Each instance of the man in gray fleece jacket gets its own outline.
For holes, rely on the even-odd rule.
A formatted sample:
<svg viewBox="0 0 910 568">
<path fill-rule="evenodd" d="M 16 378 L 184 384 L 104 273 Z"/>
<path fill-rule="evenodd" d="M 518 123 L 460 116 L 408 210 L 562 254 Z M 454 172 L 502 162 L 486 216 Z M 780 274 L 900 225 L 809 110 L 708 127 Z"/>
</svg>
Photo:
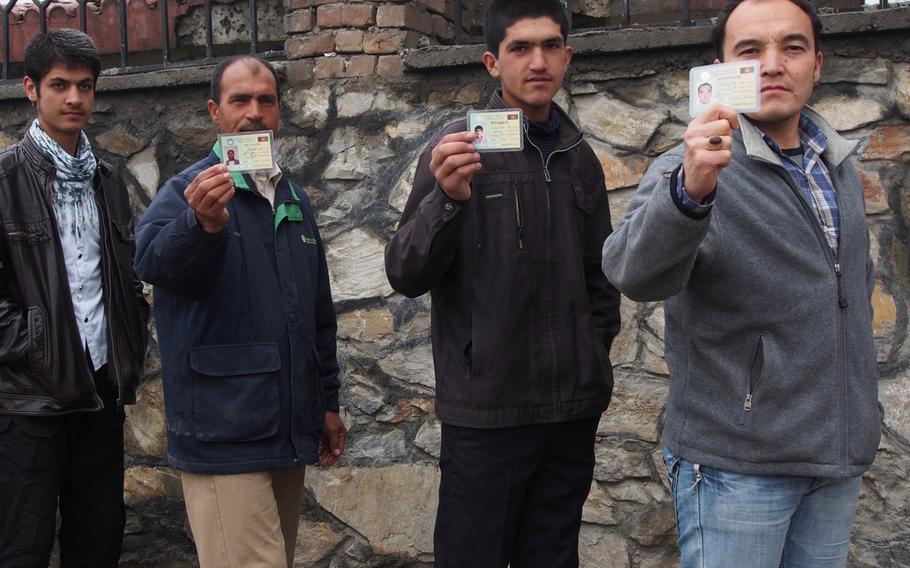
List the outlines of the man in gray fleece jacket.
<svg viewBox="0 0 910 568">
<path fill-rule="evenodd" d="M 858 144 L 844 139 L 806 106 L 821 73 L 822 55 L 818 47 L 821 25 L 813 5 L 805 0 L 728 0 L 714 27 L 718 61 L 757 59 L 761 62 L 761 110 L 741 117 L 728 107 L 714 106 L 690 123 L 682 145 L 657 158 L 644 177 L 623 221 L 603 245 L 604 274 L 621 291 L 636 301 L 666 300 L 666 357 L 672 378 L 664 434 L 665 454 L 676 508 L 683 567 L 844 567 L 861 475 L 873 462 L 880 436 L 881 412 L 877 400 L 876 354 L 871 329 L 872 270 L 862 188 L 850 159 Z"/>
</svg>

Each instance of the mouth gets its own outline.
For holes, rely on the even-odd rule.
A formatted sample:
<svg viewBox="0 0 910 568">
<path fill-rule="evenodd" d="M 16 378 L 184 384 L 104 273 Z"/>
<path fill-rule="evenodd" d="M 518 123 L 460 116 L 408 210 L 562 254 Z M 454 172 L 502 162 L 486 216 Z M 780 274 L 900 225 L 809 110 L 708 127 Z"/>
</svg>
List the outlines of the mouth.
<svg viewBox="0 0 910 568">
<path fill-rule="evenodd" d="M 762 94 L 780 94 L 789 92 L 789 89 L 779 85 L 769 85 L 761 88 Z"/>
<path fill-rule="evenodd" d="M 532 77 L 528 79 L 527 78 L 526 82 L 533 85 L 540 85 L 552 83 L 552 79 L 549 77 Z"/>
</svg>

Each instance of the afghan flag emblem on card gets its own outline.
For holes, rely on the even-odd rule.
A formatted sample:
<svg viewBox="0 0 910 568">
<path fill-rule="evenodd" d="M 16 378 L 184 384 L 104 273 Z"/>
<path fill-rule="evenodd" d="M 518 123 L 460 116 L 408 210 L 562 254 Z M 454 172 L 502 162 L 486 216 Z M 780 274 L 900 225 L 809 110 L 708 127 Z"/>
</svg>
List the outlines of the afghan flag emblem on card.
<svg viewBox="0 0 910 568">
<path fill-rule="evenodd" d="M 755 72 L 755 67 L 753 66 L 747 66 L 749 67 L 744 67 L 740 68 L 740 74 L 751 74 Z"/>
<path fill-rule="evenodd" d="M 266 136 L 261 136 L 259 137 L 258 138 L 258 142 L 262 143 L 263 142 L 268 142 L 269 140 L 270 139 Z"/>
<path fill-rule="evenodd" d="M 517 120 L 518 118 L 518 114 L 516 113 L 511 114 L 507 115 L 507 120 Z"/>
</svg>

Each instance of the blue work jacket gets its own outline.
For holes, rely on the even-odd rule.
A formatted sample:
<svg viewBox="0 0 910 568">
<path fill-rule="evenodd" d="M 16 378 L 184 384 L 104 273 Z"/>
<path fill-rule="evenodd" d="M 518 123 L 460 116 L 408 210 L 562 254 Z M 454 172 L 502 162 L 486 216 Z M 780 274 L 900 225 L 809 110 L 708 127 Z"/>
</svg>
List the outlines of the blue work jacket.
<svg viewBox="0 0 910 568">
<path fill-rule="evenodd" d="M 169 180 L 160 190 L 137 227 L 135 269 L 140 278 L 154 285 L 154 309 L 163 369 L 168 439 L 167 459 L 175 468 L 197 473 L 237 473 L 289 467 L 315 462 L 326 410 L 338 411 L 339 369 L 336 354 L 336 323 L 324 251 L 311 206 L 305 193 L 283 177 L 276 189 L 274 207 L 259 193 L 249 175 L 233 174 L 237 192 L 227 206 L 230 217 L 222 233 L 209 235 L 201 228 L 183 193 L 199 172 L 220 162 L 218 144 L 210 155 Z"/>
</svg>

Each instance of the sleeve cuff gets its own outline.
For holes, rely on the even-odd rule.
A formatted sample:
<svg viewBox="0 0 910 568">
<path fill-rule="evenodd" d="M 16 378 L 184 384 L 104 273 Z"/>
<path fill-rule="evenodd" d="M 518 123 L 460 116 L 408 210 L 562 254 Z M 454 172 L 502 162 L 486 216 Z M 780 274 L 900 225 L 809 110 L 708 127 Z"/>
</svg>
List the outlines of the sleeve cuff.
<svg viewBox="0 0 910 568">
<path fill-rule="evenodd" d="M 681 164 L 672 174 L 670 182 L 670 188 L 674 203 L 681 212 L 694 219 L 701 219 L 707 216 L 713 206 L 716 199 L 716 188 L 700 203 L 693 200 L 686 191 L 684 185 L 684 176 Z"/>
</svg>

